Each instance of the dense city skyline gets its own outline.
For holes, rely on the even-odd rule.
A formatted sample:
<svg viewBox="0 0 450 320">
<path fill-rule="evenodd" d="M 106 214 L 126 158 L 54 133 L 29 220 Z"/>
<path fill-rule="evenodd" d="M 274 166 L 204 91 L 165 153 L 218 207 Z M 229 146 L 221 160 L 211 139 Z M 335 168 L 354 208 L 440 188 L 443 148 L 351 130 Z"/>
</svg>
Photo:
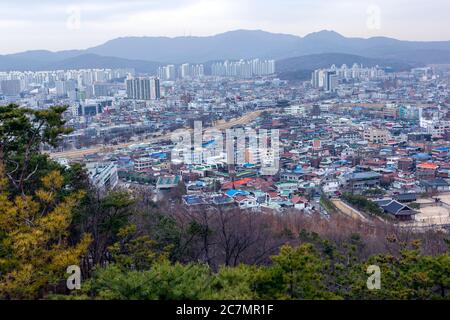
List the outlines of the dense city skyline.
<svg viewBox="0 0 450 320">
<path fill-rule="evenodd" d="M 403 40 L 418 40 L 425 41 L 450 40 L 450 29 L 444 15 L 450 8 L 448 1 L 436 0 L 425 3 L 418 1 L 395 1 L 395 4 L 386 0 L 373 1 L 299 1 L 285 0 L 272 3 L 261 3 L 253 0 L 245 1 L 225 0 L 201 1 L 125 1 L 121 0 L 105 1 L 68 0 L 63 3 L 47 0 L 38 2 L 24 1 L 15 4 L 0 2 L 0 34 L 4 40 L 0 46 L 0 54 L 6 54 L 29 50 L 45 49 L 54 51 L 61 50 L 88 48 L 118 37 L 131 36 L 209 36 L 236 29 L 260 29 L 272 32 L 303 36 L 322 29 L 333 30 L 349 37 L 362 37 L 385 36 Z"/>
</svg>

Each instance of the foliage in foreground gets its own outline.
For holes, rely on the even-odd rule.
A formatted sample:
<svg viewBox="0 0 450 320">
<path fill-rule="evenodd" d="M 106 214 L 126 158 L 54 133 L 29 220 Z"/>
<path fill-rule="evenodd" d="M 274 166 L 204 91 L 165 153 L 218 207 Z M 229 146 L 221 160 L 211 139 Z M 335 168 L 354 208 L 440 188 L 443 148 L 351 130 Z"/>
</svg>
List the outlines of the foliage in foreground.
<svg viewBox="0 0 450 320">
<path fill-rule="evenodd" d="M 118 264 L 113 264 L 105 268 L 98 268 L 91 278 L 85 282 L 80 292 L 75 292 L 70 296 L 56 296 L 52 298 L 75 299 L 92 299 L 173 300 L 185 299 L 190 300 L 215 299 L 279 299 L 283 300 L 302 299 L 450 299 L 450 257 L 447 253 L 436 256 L 426 256 L 421 254 L 417 243 L 412 243 L 410 248 L 404 248 L 399 257 L 388 255 L 376 255 L 361 263 L 347 263 L 349 257 L 339 257 L 327 258 L 325 252 L 320 253 L 312 243 L 306 243 L 295 248 L 286 245 L 282 247 L 279 254 L 273 257 L 271 266 L 252 266 L 242 264 L 236 267 L 221 267 L 216 273 L 204 264 L 192 263 L 188 264 L 172 263 L 164 259 L 153 263 L 149 269 L 144 271 L 131 270 Z M 381 290 L 367 290 L 367 280 L 370 275 L 366 273 L 367 267 L 373 264 L 381 268 Z"/>
<path fill-rule="evenodd" d="M 6 180 L 2 174 L 4 170 L 0 163 L 0 297 L 15 299 L 29 299 L 36 298 L 41 290 L 52 285 L 57 285 L 64 276 L 66 267 L 79 264 L 80 258 L 86 251 L 90 241 L 90 236 L 84 236 L 78 244 L 71 246 L 68 242 L 68 231 L 71 221 L 72 210 L 83 195 L 83 192 L 76 192 L 59 200 L 57 195 L 63 184 L 63 178 L 56 170 L 42 179 L 43 187 L 37 190 L 34 195 L 16 196 L 11 201 L 6 186 Z"/>
<path fill-rule="evenodd" d="M 71 131 L 64 127 L 62 116 L 66 107 L 53 107 L 47 110 L 32 110 L 14 105 L 0 106 L 0 299 L 34 299 L 42 297 L 46 293 L 58 290 L 59 285 L 64 281 L 66 268 L 71 265 L 78 265 L 90 242 L 90 236 L 82 234 L 74 243 L 69 240 L 69 230 L 72 223 L 73 211 L 85 194 L 84 190 L 77 190 L 75 182 L 76 177 L 70 177 L 70 170 L 66 170 L 39 151 L 43 144 L 55 146 L 63 134 Z"/>
</svg>

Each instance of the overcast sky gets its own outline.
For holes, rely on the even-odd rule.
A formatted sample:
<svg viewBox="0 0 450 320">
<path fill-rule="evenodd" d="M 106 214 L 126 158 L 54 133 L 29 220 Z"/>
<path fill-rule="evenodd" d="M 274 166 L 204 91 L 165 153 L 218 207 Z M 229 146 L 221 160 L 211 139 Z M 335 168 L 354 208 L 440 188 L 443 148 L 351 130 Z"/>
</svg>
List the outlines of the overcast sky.
<svg viewBox="0 0 450 320">
<path fill-rule="evenodd" d="M 100 44 L 114 38 L 124 36 L 205 36 L 238 29 L 260 29 L 271 32 L 295 34 L 301 36 L 324 29 L 336 31 L 346 36 L 370 37 L 382 35 L 407 40 L 450 40 L 450 0 L 444 0 L 303 0 L 164 0 L 0 0 L 0 54 L 39 49 L 55 50 L 74 49 L 82 49 Z"/>
</svg>

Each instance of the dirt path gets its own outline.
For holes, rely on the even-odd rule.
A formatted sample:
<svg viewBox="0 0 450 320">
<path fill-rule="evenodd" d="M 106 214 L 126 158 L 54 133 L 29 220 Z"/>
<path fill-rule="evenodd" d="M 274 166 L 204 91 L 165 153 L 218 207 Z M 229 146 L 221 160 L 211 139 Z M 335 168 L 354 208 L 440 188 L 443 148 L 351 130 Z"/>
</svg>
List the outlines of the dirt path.
<svg viewBox="0 0 450 320">
<path fill-rule="evenodd" d="M 357 219 L 365 222 L 369 222 L 370 220 L 366 218 L 363 214 L 354 208 L 348 205 L 341 200 L 339 199 L 333 199 L 332 202 L 337 209 L 344 214 L 354 219 Z"/>
</svg>

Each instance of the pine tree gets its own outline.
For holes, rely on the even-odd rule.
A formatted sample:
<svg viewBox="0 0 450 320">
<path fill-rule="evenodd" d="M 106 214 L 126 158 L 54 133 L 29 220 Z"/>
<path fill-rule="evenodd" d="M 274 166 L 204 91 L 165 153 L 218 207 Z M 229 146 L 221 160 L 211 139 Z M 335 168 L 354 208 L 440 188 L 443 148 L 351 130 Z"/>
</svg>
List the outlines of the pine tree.
<svg viewBox="0 0 450 320">
<path fill-rule="evenodd" d="M 41 298 L 50 290 L 52 286 L 56 286 L 62 282 L 68 266 L 79 264 L 80 258 L 86 251 L 90 241 L 90 236 L 84 236 L 76 246 L 71 246 L 68 241 L 68 230 L 72 217 L 72 211 L 84 194 L 83 192 L 76 192 L 64 197 L 60 197 L 60 191 L 63 186 L 64 179 L 58 171 L 53 171 L 42 179 L 42 187 L 31 194 L 11 196 L 7 188 L 8 184 L 4 174 L 4 166 L 0 164 L 0 298 L 7 299 L 28 299 Z"/>
</svg>

